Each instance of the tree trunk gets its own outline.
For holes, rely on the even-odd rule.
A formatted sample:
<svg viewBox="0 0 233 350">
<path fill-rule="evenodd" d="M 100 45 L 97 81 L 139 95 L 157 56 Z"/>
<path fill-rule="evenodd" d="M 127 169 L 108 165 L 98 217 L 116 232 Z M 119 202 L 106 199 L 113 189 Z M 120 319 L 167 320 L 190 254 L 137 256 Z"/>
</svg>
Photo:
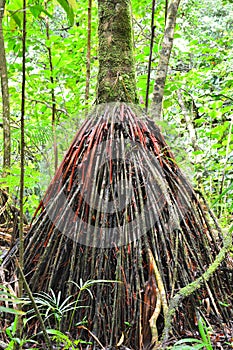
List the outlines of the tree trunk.
<svg viewBox="0 0 233 350">
<path fill-rule="evenodd" d="M 3 124 L 3 138 L 4 142 L 3 159 L 3 168 L 4 172 L 10 168 L 11 150 L 11 145 L 10 122 L 10 107 L 9 98 L 8 79 L 6 59 L 4 43 L 3 31 L 2 22 L 4 14 L 5 0 L 0 0 L 0 71 L 1 79 L 2 101 Z"/>
<path fill-rule="evenodd" d="M 99 349 L 99 341 L 107 348 L 119 347 L 122 343 L 129 348 L 136 350 L 150 348 L 153 343 L 157 346 L 162 334 L 167 316 L 166 333 L 170 330 L 171 318 L 176 317 L 172 325 L 175 335 L 187 331 L 196 334 L 196 308 L 206 315 L 204 299 L 213 301 L 212 316 L 220 316 L 226 324 L 232 317 L 232 309 L 214 301 L 218 300 L 230 305 L 232 289 L 232 275 L 225 270 L 216 272 L 202 284 L 195 285 L 192 290 L 196 295 L 187 295 L 177 310 L 177 303 L 170 309 L 170 301 L 175 299 L 178 291 L 202 276 L 217 256 L 223 244 L 221 232 L 212 216 L 215 233 L 209 224 L 195 192 L 181 172 L 158 127 L 137 108 L 124 102 L 136 102 L 134 69 L 132 55 L 132 37 L 129 1 L 99 1 L 99 13 L 100 67 L 98 81 L 98 102 L 105 103 L 95 108 L 79 130 L 49 186 L 36 214 L 29 233 L 25 236 L 24 271 L 29 285 L 33 292 L 49 293 L 51 289 L 65 300 L 74 301 L 76 305 L 67 312 L 59 324 L 62 330 L 71 333 L 73 337 L 94 342 L 93 349 Z M 14 249 L 4 260 L 3 266 L 8 278 L 14 275 Z M 31 333 L 37 326 L 33 319 L 30 327 Z M 76 327 L 80 321 L 86 321 L 86 326 Z M 161 82 L 167 76 L 161 71 Z M 217 262 L 222 262 L 224 250 Z M 80 299 L 76 300 L 80 295 L 80 288 L 84 291 Z M 53 327 L 56 322 L 50 317 Z M 106 104 L 113 101 L 121 102 Z"/>
<path fill-rule="evenodd" d="M 103 103 L 115 101 L 121 101 L 135 103 L 137 99 L 136 96 L 136 90 L 135 71 L 133 55 L 132 25 L 131 6 L 131 0 L 99 0 L 98 3 L 99 8 L 98 12 L 99 16 L 99 26 L 98 30 L 99 38 L 99 71 L 98 78 L 97 99 L 98 103 Z"/>
<path fill-rule="evenodd" d="M 181 91 L 182 90 L 177 90 L 178 103 L 179 103 L 181 110 L 185 120 L 186 126 L 189 132 L 189 135 L 194 152 L 199 150 L 199 147 L 197 141 L 196 132 L 195 128 L 194 123 L 191 116 L 185 105 Z"/>
<path fill-rule="evenodd" d="M 151 105 L 151 116 L 158 120 L 161 118 L 162 106 L 162 102 L 164 93 L 164 89 L 168 70 L 169 61 L 173 44 L 174 33 L 177 13 L 180 2 L 180 0 L 171 0 L 169 6 L 168 6 L 166 22 L 163 42 L 158 65 L 157 70 L 154 86 L 153 97 Z"/>
</svg>

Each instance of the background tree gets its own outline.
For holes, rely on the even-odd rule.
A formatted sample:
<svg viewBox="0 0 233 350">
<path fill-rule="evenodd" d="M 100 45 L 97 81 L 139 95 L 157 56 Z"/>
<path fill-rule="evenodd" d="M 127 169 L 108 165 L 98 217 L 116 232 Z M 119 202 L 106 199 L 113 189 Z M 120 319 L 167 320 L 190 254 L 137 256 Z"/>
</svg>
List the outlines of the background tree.
<svg viewBox="0 0 233 350">
<path fill-rule="evenodd" d="M 3 153 L 3 175 L 6 175 L 6 171 L 10 169 L 11 151 L 11 143 L 10 122 L 10 104 L 9 99 L 8 78 L 7 67 L 5 49 L 4 42 L 3 29 L 3 25 L 2 25 L 4 13 L 5 5 L 5 1 L 1 0 L 0 3 L 0 68 L 1 80 L 2 102 L 2 118 L 3 138 L 4 142 Z"/>
<path fill-rule="evenodd" d="M 164 89 L 168 70 L 169 62 L 170 57 L 173 44 L 174 35 L 176 20 L 177 13 L 180 1 L 170 1 L 166 12 L 164 36 L 162 45 L 162 49 L 160 53 L 160 58 L 158 64 L 157 71 L 155 79 L 153 97 L 153 102 L 151 106 L 151 110 L 152 116 L 158 120 L 161 118 L 162 106 L 162 102 L 164 94 Z"/>
</svg>

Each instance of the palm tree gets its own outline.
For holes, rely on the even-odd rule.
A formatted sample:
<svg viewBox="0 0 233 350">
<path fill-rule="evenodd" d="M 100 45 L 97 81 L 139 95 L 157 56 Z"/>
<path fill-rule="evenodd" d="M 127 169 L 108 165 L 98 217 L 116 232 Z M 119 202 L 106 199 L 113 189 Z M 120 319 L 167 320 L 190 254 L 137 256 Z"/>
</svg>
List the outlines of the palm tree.
<svg viewBox="0 0 233 350">
<path fill-rule="evenodd" d="M 133 57 L 132 25 L 130 0 L 107 1 L 99 0 L 99 69 L 97 95 L 98 105 L 92 110 L 75 137 L 38 208 L 30 231 L 25 240 L 24 273 L 33 292 L 43 291 L 48 293 L 52 288 L 55 293 L 61 292 L 64 298 L 77 295 L 82 281 L 94 280 L 103 281 L 92 285 L 91 294 L 85 293 L 79 305 L 88 306 L 71 310 L 63 320 L 61 326 L 63 330 L 68 330 L 76 337 L 80 336 L 95 343 L 94 348 L 98 349 L 97 337 L 102 344 L 110 347 L 122 343 L 130 349 L 143 349 L 157 343 L 161 337 L 170 302 L 177 291 L 186 286 L 204 273 L 213 262 L 223 244 L 222 234 L 214 220 L 211 227 L 195 192 L 180 170 L 158 127 L 137 105 L 134 62 Z M 230 278 L 223 277 L 223 273 L 220 269 L 197 291 L 184 299 L 174 315 L 173 334 L 180 335 L 185 330 L 196 332 L 196 311 L 206 314 L 206 303 L 208 299 L 212 301 L 211 316 L 214 324 L 214 317 L 221 317 L 224 322 L 229 322 L 232 311 L 217 300 L 228 302 L 231 289 Z M 3 265 L 9 269 L 13 260 L 10 254 Z M 83 319 L 88 330 L 75 326 Z"/>
</svg>

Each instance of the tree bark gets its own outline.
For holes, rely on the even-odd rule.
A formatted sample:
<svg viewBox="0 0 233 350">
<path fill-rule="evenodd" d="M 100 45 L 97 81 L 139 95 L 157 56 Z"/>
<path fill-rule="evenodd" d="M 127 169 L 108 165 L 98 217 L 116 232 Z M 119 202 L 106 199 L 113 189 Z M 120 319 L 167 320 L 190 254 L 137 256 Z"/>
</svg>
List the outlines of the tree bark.
<svg viewBox="0 0 233 350">
<path fill-rule="evenodd" d="M 52 121 L 53 141 L 54 163 L 54 169 L 56 172 L 58 165 L 58 151 L 56 135 L 56 113 L 57 109 L 56 108 L 57 104 L 56 101 L 56 97 L 54 85 L 54 73 L 52 49 L 50 44 L 48 44 L 47 49 L 48 53 L 48 57 L 50 74 L 51 91 L 52 109 Z M 47 15 L 46 20 L 46 36 L 48 41 L 50 40 L 49 27 L 49 19 Z"/>
<path fill-rule="evenodd" d="M 11 160 L 11 145 L 10 122 L 10 110 L 9 95 L 8 80 L 7 67 L 5 51 L 3 31 L 2 22 L 4 14 L 5 0 L 0 0 L 0 71 L 1 79 L 2 101 L 3 124 L 3 138 L 4 142 L 3 161 L 3 168 L 4 174 L 7 169 L 9 169 Z"/>
<path fill-rule="evenodd" d="M 86 105 L 88 105 L 89 95 L 90 83 L 91 65 L 91 31 L 92 13 L 92 0 L 88 0 L 88 20 L 87 29 L 88 33 L 87 38 L 87 45 L 86 64 L 86 78 L 85 97 L 85 101 Z"/>
<path fill-rule="evenodd" d="M 181 91 L 179 89 L 177 92 L 178 102 L 182 111 L 185 121 L 187 129 L 188 129 L 191 142 L 194 151 L 200 150 L 197 143 L 197 140 L 195 128 L 191 117 L 188 110 L 187 109 L 184 102 Z"/>
<path fill-rule="evenodd" d="M 136 94 L 136 90 L 135 69 L 133 55 L 132 25 L 131 16 L 131 0 L 98 0 L 98 5 L 99 25 L 98 29 L 99 41 L 99 68 L 97 94 L 97 103 L 103 103 L 115 101 L 130 102 L 135 103 L 137 99 Z"/>
<path fill-rule="evenodd" d="M 161 115 L 162 107 L 162 103 L 164 92 L 164 90 L 168 68 L 171 52 L 173 45 L 174 32 L 175 28 L 176 20 L 177 13 L 180 2 L 180 0 L 171 0 L 169 6 L 168 6 L 166 22 L 163 42 L 162 44 L 162 48 L 158 65 L 157 70 L 154 86 L 153 97 L 151 105 L 151 116 L 156 119 L 160 119 Z"/>
</svg>

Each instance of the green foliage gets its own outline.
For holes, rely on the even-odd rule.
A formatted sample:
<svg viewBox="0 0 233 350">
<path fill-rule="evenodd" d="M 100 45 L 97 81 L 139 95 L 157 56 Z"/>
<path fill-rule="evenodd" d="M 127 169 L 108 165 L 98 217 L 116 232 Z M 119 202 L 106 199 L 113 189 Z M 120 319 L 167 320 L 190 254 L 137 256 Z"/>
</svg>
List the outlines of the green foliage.
<svg viewBox="0 0 233 350">
<path fill-rule="evenodd" d="M 74 304 L 73 311 L 70 318 L 69 326 L 68 330 L 70 331 L 72 324 L 73 319 L 75 314 L 75 310 L 77 307 L 77 303 L 79 302 L 80 298 L 82 292 L 86 291 L 90 294 L 91 298 L 93 298 L 92 291 L 91 293 L 90 287 L 95 284 L 109 283 L 114 282 L 116 283 L 118 281 L 106 280 L 89 280 L 85 282 L 84 283 L 81 279 L 79 285 L 75 282 L 70 282 L 73 283 L 79 290 L 79 292 L 76 300 Z M 121 283 L 120 281 L 117 283 Z"/>
<path fill-rule="evenodd" d="M 172 350 L 189 350 L 196 349 L 196 350 L 200 349 L 213 350 L 213 347 L 212 347 L 210 338 L 206 324 L 203 319 L 203 318 L 200 317 L 198 321 L 198 325 L 199 333 L 201 337 L 201 340 L 193 338 L 188 338 L 182 339 L 176 342 L 174 346 L 173 345 Z M 187 345 L 190 344 L 192 345 Z"/>
<path fill-rule="evenodd" d="M 44 292 L 36 293 L 35 296 L 35 301 L 42 316 L 43 316 L 44 322 L 50 326 L 50 318 L 52 318 L 52 322 L 56 324 L 56 329 L 61 330 L 61 322 L 66 313 L 72 310 L 75 312 L 76 309 L 79 308 L 76 301 L 69 301 L 73 298 L 71 295 L 64 300 L 61 300 L 61 292 L 59 291 L 57 297 L 52 289 L 51 290 L 49 294 Z M 28 311 L 28 316 L 33 312 L 33 316 L 28 319 L 28 321 L 32 318 L 37 316 L 34 313 L 34 309 Z"/>
<path fill-rule="evenodd" d="M 224 225 L 228 225 L 231 221 L 233 204 L 231 182 L 232 184 L 232 158 L 233 154 L 232 107 L 233 92 L 232 85 L 232 68 L 233 64 L 232 47 L 232 32 L 230 28 L 232 10 L 228 3 L 223 8 L 221 1 L 214 2 L 214 7 L 211 0 L 204 4 L 195 0 L 193 4 L 183 1 L 180 11 L 181 15 L 178 19 L 178 33 L 180 37 L 174 39 L 174 48 L 171 60 L 171 67 L 166 86 L 164 105 L 164 120 L 168 123 L 165 132 L 173 148 L 175 143 L 185 150 L 189 162 L 193 163 L 193 179 L 195 183 L 213 204 L 213 209 Z M 192 142 L 184 112 L 179 103 L 176 90 L 180 89 L 185 107 L 195 132 L 196 143 L 199 149 L 193 149 Z M 173 139 L 170 134 L 171 124 L 176 128 L 176 135 Z"/>
<path fill-rule="evenodd" d="M 230 0 L 208 0 L 204 3 L 195 0 L 191 2 L 184 0 L 181 5 L 177 22 L 174 44 L 165 91 L 163 110 L 163 132 L 178 158 L 181 149 L 185 151 L 188 164 L 192 164 L 193 180 L 196 186 L 208 196 L 210 203 L 220 199 L 213 209 L 224 225 L 228 225 L 232 218 L 233 201 L 232 190 L 224 191 L 231 186 L 233 176 L 232 167 L 233 145 L 232 119 L 233 81 L 233 62 L 232 5 Z M 26 174 L 25 193 L 26 199 L 25 208 L 31 217 L 54 173 L 54 155 L 53 147 L 54 135 L 52 125 L 52 99 L 51 90 L 55 92 L 56 111 L 55 126 L 60 161 L 86 114 L 86 108 L 94 103 L 98 68 L 97 59 L 97 1 L 93 1 L 92 16 L 91 73 L 89 106 L 85 100 L 87 36 L 87 1 L 61 0 L 54 2 L 35 1 L 29 0 L 27 17 L 26 112 L 25 120 L 26 136 Z M 8 67 L 11 111 L 12 155 L 12 167 L 8 177 L 0 185 L 8 188 L 15 199 L 15 204 L 18 205 L 20 132 L 19 128 L 22 57 L 21 33 L 22 25 L 22 0 L 13 1 L 8 0 L 3 25 Z M 151 29 L 151 2 L 132 0 L 132 5 L 138 93 L 141 101 L 145 100 Z M 155 29 L 150 88 L 149 95 L 152 99 L 153 85 L 165 24 L 164 11 L 165 1 L 157 1 L 155 11 Z M 194 150 L 184 114 L 177 97 L 177 89 L 181 90 L 182 98 L 195 132 L 198 148 Z M 51 54 L 53 69 L 50 69 L 49 50 Z M 2 139 L 0 143 L 1 157 L 3 145 Z M 46 29 L 48 23 L 48 34 Z"/>
<path fill-rule="evenodd" d="M 77 287 L 78 291 L 77 296 L 69 295 L 65 300 L 62 296 L 61 291 L 56 295 L 51 288 L 50 293 L 41 292 L 39 293 L 35 293 L 34 298 L 40 312 L 43 317 L 44 322 L 47 326 L 51 328 L 55 324 L 57 330 L 61 332 L 62 325 L 62 321 L 65 318 L 66 314 L 72 311 L 71 316 L 69 320 L 69 326 L 68 331 L 70 331 L 75 313 L 78 308 L 85 308 L 85 306 L 78 305 L 80 302 L 82 293 L 86 291 L 93 299 L 93 296 L 90 288 L 94 285 L 97 284 L 116 282 L 117 281 L 105 280 L 89 280 L 84 283 L 81 279 L 79 285 L 75 282 L 70 282 Z M 30 309 L 27 313 L 27 322 L 36 316 L 34 309 Z M 80 320 L 79 324 L 85 324 L 86 320 Z M 28 299 L 25 300 L 29 303 Z"/>
<path fill-rule="evenodd" d="M 8 339 L 7 350 L 11 350 L 15 349 L 16 344 L 21 347 L 27 343 L 32 343 L 36 344 L 36 342 L 30 339 L 23 338 L 19 338 L 17 332 L 18 316 L 26 316 L 26 312 L 25 312 L 18 308 L 19 305 L 25 305 L 28 303 L 26 300 L 18 298 L 15 294 L 6 287 L 4 285 L 0 285 L 0 321 L 3 325 L 3 317 L 8 314 L 14 317 L 13 321 L 5 330 L 5 334 Z M 3 330 L 1 330 L 0 333 L 3 333 Z"/>
<path fill-rule="evenodd" d="M 6 328 L 5 332 L 7 337 L 8 337 L 9 342 L 7 345 L 7 350 L 14 350 L 17 346 L 21 348 L 23 347 L 23 345 L 27 344 L 27 346 L 32 343 L 33 344 L 37 344 L 37 342 L 31 339 L 23 338 L 19 338 L 17 334 L 17 330 L 18 316 L 16 316 L 13 322 L 10 326 Z M 33 349 L 39 349 L 37 348 L 33 346 Z"/>
<path fill-rule="evenodd" d="M 25 315 L 25 312 L 22 311 L 17 309 L 16 306 L 16 305 L 21 304 L 25 304 L 25 301 L 22 300 L 18 298 L 13 294 L 10 292 L 8 288 L 2 285 L 0 285 L 0 303 L 3 302 L 7 304 L 5 305 L 11 305 L 6 307 L 7 306 L 0 305 L 0 317 L 2 313 L 9 313 L 15 315 Z M 14 308 L 13 306 L 14 304 Z"/>
<path fill-rule="evenodd" d="M 81 279 L 79 284 L 72 282 L 78 288 L 78 292 L 77 296 L 71 295 L 64 299 L 60 291 L 56 295 L 52 289 L 49 294 L 44 292 L 36 293 L 34 295 L 34 300 L 38 307 L 40 313 L 46 326 L 46 333 L 50 336 L 52 341 L 56 343 L 59 348 L 62 344 L 62 349 L 80 349 L 80 345 L 83 344 L 87 345 L 93 343 L 84 341 L 80 339 L 75 340 L 71 339 L 69 335 L 62 332 L 61 327 L 61 322 L 69 311 L 72 311 L 72 315 L 70 321 L 72 324 L 72 319 L 77 308 L 86 308 L 77 304 L 81 301 L 81 296 L 86 290 L 93 299 L 91 287 L 96 284 L 117 282 L 118 281 L 104 280 L 89 280 L 84 283 Z M 24 316 L 23 321 L 24 328 L 31 319 L 36 317 L 34 309 L 30 309 L 31 301 L 27 298 L 18 298 L 9 291 L 5 286 L 0 286 L 0 302 L 4 302 L 5 305 L 15 305 L 20 304 L 25 305 L 29 305 L 29 310 L 25 311 L 18 310 L 14 307 L 10 307 L 0 306 L 0 313 L 11 314 L 15 316 L 11 325 L 6 328 L 5 333 L 8 340 L 7 349 L 9 350 L 14 349 L 17 343 L 21 347 L 27 343 L 27 347 L 31 343 L 36 344 L 40 347 L 38 342 L 35 340 L 23 337 L 19 338 L 17 334 L 17 328 L 18 316 L 20 315 Z M 75 326 L 82 327 L 87 322 L 83 319 Z M 40 332 L 32 337 L 35 338 L 41 334 Z M 33 349 L 36 349 L 33 345 Z"/>
<path fill-rule="evenodd" d="M 54 329 L 47 329 L 47 333 L 51 336 L 52 340 L 55 341 L 60 347 L 62 343 L 62 349 L 66 350 L 80 349 L 80 344 L 91 345 L 92 345 L 92 342 L 87 342 L 80 339 L 76 340 L 71 340 L 68 335 L 58 330 Z"/>
<path fill-rule="evenodd" d="M 232 45 L 232 5 L 226 0 L 223 7 L 221 0 L 214 1 L 210 0 L 204 3 L 195 0 L 191 2 L 183 1 L 180 7 L 174 40 L 174 45 L 170 62 L 170 67 L 167 79 L 163 104 L 163 120 L 157 121 L 161 128 L 177 159 L 186 174 L 190 172 L 192 181 L 208 198 L 210 203 L 216 203 L 217 198 L 222 199 L 212 207 L 224 226 L 229 224 L 232 219 L 233 198 L 231 186 L 233 175 L 232 169 L 233 143 L 232 119 L 233 109 L 232 105 L 233 95 L 232 82 L 233 78 L 232 71 L 233 64 Z M 135 40 L 135 52 L 138 80 L 139 95 L 145 100 L 150 39 L 151 3 L 146 2 L 142 5 L 133 1 Z M 150 101 L 152 97 L 153 81 L 156 70 L 164 27 L 164 3 L 159 1 L 156 6 L 155 13 L 155 31 L 150 90 Z M 198 149 L 194 149 L 184 112 L 179 103 L 176 90 L 180 90 L 184 104 L 194 130 Z M 224 190 L 230 188 L 228 192 Z"/>
<path fill-rule="evenodd" d="M 51 92 L 54 88 L 56 102 L 56 117 L 55 124 L 57 137 L 59 160 L 62 158 L 79 126 L 80 122 L 85 116 L 85 90 L 87 27 L 87 3 L 83 0 L 78 3 L 72 1 L 46 2 L 39 0 L 36 5 L 34 1 L 28 1 L 27 26 L 26 102 L 25 131 L 26 141 L 25 178 L 25 211 L 32 215 L 54 173 L 54 164 L 53 145 L 54 137 L 52 127 L 52 97 Z M 11 112 L 12 166 L 9 175 L 2 181 L 1 187 L 8 188 L 15 199 L 15 205 L 18 206 L 19 171 L 20 165 L 20 148 L 19 144 L 20 136 L 20 108 L 21 74 L 22 64 L 21 60 L 22 50 L 20 32 L 22 28 L 22 0 L 14 1 L 8 0 L 6 7 L 6 11 L 3 24 L 4 28 L 5 42 L 8 66 Z M 92 26 L 93 32 L 91 65 L 93 74 L 97 74 L 96 51 L 97 5 L 93 2 L 93 17 Z M 95 83 L 93 79 L 90 83 L 90 103 L 92 103 L 95 95 Z M 52 56 L 53 71 L 50 70 L 49 49 Z M 3 141 L 0 140 L 0 159 L 2 153 Z M 48 35 L 45 29 L 48 22 Z M 51 83 L 51 75 L 53 79 Z"/>
<path fill-rule="evenodd" d="M 70 1 L 64 0 L 57 0 L 58 2 L 62 7 L 65 11 L 67 15 L 67 17 L 71 26 L 73 26 L 74 22 L 74 12 L 72 7 L 70 3 L 68 2 Z"/>
</svg>

